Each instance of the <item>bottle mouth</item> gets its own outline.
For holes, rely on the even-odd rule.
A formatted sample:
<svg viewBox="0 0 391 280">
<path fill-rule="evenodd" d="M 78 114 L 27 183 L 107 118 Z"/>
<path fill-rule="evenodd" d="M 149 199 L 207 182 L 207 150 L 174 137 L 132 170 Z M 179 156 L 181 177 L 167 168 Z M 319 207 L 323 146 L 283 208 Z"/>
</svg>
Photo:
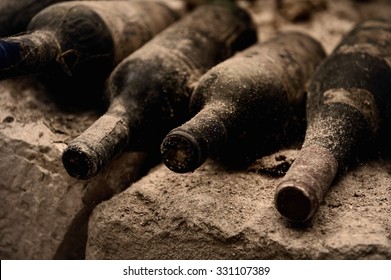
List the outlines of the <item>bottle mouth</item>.
<svg viewBox="0 0 391 280">
<path fill-rule="evenodd" d="M 97 164 L 95 162 L 92 155 L 86 150 L 77 145 L 69 145 L 63 153 L 62 157 L 62 161 L 65 168 L 69 175 L 77 179 L 87 180 L 91 178 L 97 174 L 98 170 Z"/>
<path fill-rule="evenodd" d="M 174 130 L 167 135 L 163 141 L 161 147 L 161 152 L 163 159 L 164 164 L 171 170 L 178 173 L 185 173 L 193 171 L 200 166 L 203 162 L 200 144 L 199 143 L 194 136 L 182 130 Z"/>
<path fill-rule="evenodd" d="M 286 181 L 279 185 L 276 191 L 275 198 L 275 204 L 278 211 L 282 216 L 289 220 L 293 222 L 303 223 L 310 219 L 317 206 L 313 204 L 316 200 L 307 190 L 310 188 L 306 188 L 303 184 L 299 182 L 290 181 Z"/>
<path fill-rule="evenodd" d="M 4 40 L 0 40 L 0 70 L 6 70 L 11 67 L 13 66 L 20 61 L 21 57 L 20 56 L 20 47 L 18 43 L 16 43 L 8 42 Z"/>
</svg>

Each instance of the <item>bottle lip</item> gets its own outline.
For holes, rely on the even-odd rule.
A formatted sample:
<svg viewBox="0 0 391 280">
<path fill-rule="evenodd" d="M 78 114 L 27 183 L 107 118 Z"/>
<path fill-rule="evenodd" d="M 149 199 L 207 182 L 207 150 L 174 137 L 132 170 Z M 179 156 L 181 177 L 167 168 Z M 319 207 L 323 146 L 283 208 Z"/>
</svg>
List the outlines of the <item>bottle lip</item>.
<svg viewBox="0 0 391 280">
<path fill-rule="evenodd" d="M 311 193 L 311 189 L 305 183 L 298 181 L 292 180 L 288 180 L 283 182 L 279 184 L 276 190 L 274 202 L 277 209 L 280 214 L 285 218 L 290 221 L 294 222 L 303 223 L 309 220 L 312 216 L 319 203 L 315 195 Z"/>
<path fill-rule="evenodd" d="M 330 186 L 335 177 L 339 167 L 337 160 L 329 149 L 317 144 L 311 144 L 305 143 L 302 148 L 298 156 L 293 163 L 286 175 L 279 183 L 276 189 L 274 202 L 277 209 L 283 217 L 291 221 L 301 223 L 308 221 L 313 215 L 324 198 L 325 194 Z"/>
<path fill-rule="evenodd" d="M 91 178 L 96 175 L 98 171 L 98 167 L 94 160 L 93 161 L 94 157 L 90 150 L 87 146 L 78 144 L 73 144 L 69 145 L 62 155 L 62 161 L 65 168 L 69 175 L 77 179 L 86 180 Z"/>
<path fill-rule="evenodd" d="M 191 134 L 184 130 L 177 129 L 170 132 L 165 138 L 162 143 L 161 148 L 161 152 L 163 159 L 163 163 L 171 170 L 178 173 L 183 173 L 192 172 L 202 164 L 204 160 L 202 156 L 202 149 L 200 144 L 195 137 Z"/>
</svg>

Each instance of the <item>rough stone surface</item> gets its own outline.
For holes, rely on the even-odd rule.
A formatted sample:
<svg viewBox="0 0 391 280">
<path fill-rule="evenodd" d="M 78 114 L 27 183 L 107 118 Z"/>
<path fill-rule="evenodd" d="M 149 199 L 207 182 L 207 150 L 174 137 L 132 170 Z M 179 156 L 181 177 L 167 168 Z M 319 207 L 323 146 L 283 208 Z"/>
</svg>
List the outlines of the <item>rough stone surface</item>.
<svg viewBox="0 0 391 280">
<path fill-rule="evenodd" d="M 164 166 L 160 166 L 122 193 L 96 207 L 90 221 L 87 251 L 87 258 L 92 259 L 391 259 L 391 209 L 390 205 L 391 183 L 390 171 L 391 160 L 381 162 L 373 161 L 352 170 L 338 181 L 332 189 L 312 221 L 305 225 L 299 226 L 286 222 L 276 211 L 273 204 L 274 189 L 278 179 L 257 174 L 240 171 L 231 171 L 220 168 L 215 163 L 209 162 L 200 169 L 190 174 L 174 174 Z"/>
<path fill-rule="evenodd" d="M 121 191 L 137 178 L 147 156 L 140 153 L 129 153 L 120 158 L 99 176 L 89 181 L 78 181 L 70 177 L 65 171 L 61 162 L 61 155 L 68 142 L 82 131 L 96 119 L 99 114 L 90 110 L 79 114 L 63 111 L 58 107 L 44 87 L 34 79 L 22 78 L 0 82 L 0 259 L 37 259 L 68 258 L 84 258 L 88 217 L 93 207 L 101 201 L 110 198 L 113 194 Z"/>
</svg>

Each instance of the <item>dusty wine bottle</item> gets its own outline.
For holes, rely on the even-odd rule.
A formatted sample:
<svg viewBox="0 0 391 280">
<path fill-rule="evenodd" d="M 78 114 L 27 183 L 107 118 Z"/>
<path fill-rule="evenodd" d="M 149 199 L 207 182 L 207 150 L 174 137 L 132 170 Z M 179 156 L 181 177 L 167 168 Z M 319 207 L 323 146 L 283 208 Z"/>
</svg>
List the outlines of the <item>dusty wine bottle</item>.
<svg viewBox="0 0 391 280">
<path fill-rule="evenodd" d="M 248 137 L 261 142 L 259 135 L 264 138 L 281 132 L 292 114 L 293 105 L 304 100 L 304 84 L 325 56 L 322 46 L 314 39 L 301 33 L 291 32 L 279 36 L 264 43 L 253 46 L 239 53 L 214 67 L 202 76 L 192 96 L 190 103 L 190 110 L 195 116 L 183 125 L 172 130 L 164 139 L 161 146 L 163 161 L 168 168 L 178 173 L 191 172 L 200 166 L 210 154 L 214 154 L 224 147 L 224 151 L 242 153 L 248 148 L 248 143 L 243 146 L 243 138 Z M 257 152 L 254 146 L 253 153 Z"/>
<path fill-rule="evenodd" d="M 89 76 L 95 81 L 102 80 L 109 75 L 114 66 L 131 53 L 137 49 L 166 27 L 178 19 L 185 12 L 185 5 L 180 1 L 166 0 L 168 1 L 90 1 L 86 2 L 76 1 L 54 4 L 42 10 L 32 19 L 25 34 L 0 39 L 0 79 L 21 75 L 44 72 L 57 74 L 61 72 L 69 76 L 78 77 L 82 80 Z"/>
<path fill-rule="evenodd" d="M 32 17 L 42 9 L 52 4 L 63 1 L 61 0 L 17 0 L 2 0 L 0 3 L 0 37 L 8 36 L 14 34 L 24 31 Z"/>
<path fill-rule="evenodd" d="M 166 133 L 188 117 L 188 104 L 191 92 L 195 83 L 203 73 L 238 50 L 243 49 L 256 42 L 257 32 L 249 14 L 234 3 L 220 4 L 202 5 L 176 23 L 166 29 L 145 45 L 122 61 L 115 69 L 108 79 L 107 93 L 110 97 L 111 103 L 106 113 L 82 134 L 71 142 L 63 154 L 63 164 L 70 175 L 77 178 L 86 179 L 96 175 L 102 167 L 126 149 L 141 150 L 159 150 L 159 144 Z"/>
<path fill-rule="evenodd" d="M 304 222 L 310 219 L 322 201 L 327 191 L 338 173 L 346 169 L 355 155 L 368 148 L 367 144 L 378 136 L 383 127 L 382 123 L 390 119 L 391 107 L 391 23 L 379 20 L 368 20 L 357 25 L 351 32 L 347 34 L 333 52 L 318 69 L 311 80 L 307 101 L 307 129 L 305 138 L 301 151 L 285 176 L 278 184 L 275 195 L 275 206 L 282 216 L 294 222 Z"/>
<path fill-rule="evenodd" d="M 61 2 L 72 1 L 70 0 L 6 0 L 0 0 L 0 37 L 10 36 L 25 31 L 31 19 L 39 12 L 45 8 L 51 5 Z M 94 0 L 97 1 L 110 1 L 108 0 Z M 83 1 L 95 1 L 93 0 L 80 0 Z M 136 0 L 124 0 L 127 1 L 138 1 Z M 150 0 L 153 1 L 161 1 L 159 0 Z M 109 0 L 112 1 L 118 1 L 116 0 Z"/>
</svg>

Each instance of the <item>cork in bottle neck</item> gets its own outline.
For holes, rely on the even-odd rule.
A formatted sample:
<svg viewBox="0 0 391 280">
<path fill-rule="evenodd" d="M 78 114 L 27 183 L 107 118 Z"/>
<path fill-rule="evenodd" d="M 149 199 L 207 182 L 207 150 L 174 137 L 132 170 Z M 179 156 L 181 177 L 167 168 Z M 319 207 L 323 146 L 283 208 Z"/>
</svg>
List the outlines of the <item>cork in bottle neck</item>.
<svg viewBox="0 0 391 280">
<path fill-rule="evenodd" d="M 161 146 L 161 152 L 163 157 L 163 161 L 168 168 L 175 172 L 182 173 L 191 172 L 201 166 L 209 155 L 213 153 L 226 143 L 227 139 L 227 123 L 222 116 L 224 116 L 216 106 L 206 106 L 196 115 L 189 121 L 183 125 L 171 131 L 164 139 Z"/>
</svg>

